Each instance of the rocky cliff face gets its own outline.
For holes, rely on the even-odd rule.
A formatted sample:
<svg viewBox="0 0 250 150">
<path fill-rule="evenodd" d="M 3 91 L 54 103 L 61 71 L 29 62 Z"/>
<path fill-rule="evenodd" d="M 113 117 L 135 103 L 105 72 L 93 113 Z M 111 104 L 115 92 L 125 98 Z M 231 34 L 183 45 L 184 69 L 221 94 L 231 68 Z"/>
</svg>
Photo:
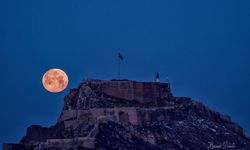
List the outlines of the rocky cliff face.
<svg viewBox="0 0 250 150">
<path fill-rule="evenodd" d="M 179 150 L 228 149 L 246 150 L 250 148 L 250 140 L 245 136 L 242 128 L 238 125 L 230 120 L 230 117 L 218 113 L 209 109 L 199 102 L 194 101 L 186 97 L 176 97 L 172 95 L 169 84 L 151 83 L 146 83 L 130 81 L 114 81 L 86 80 L 80 84 L 78 88 L 70 90 L 69 94 L 65 96 L 63 109 L 57 123 L 49 128 L 45 128 L 37 125 L 30 126 L 27 130 L 27 134 L 22 139 L 20 144 L 4 144 L 2 149 L 34 149 L 38 150 L 45 149 L 117 149 L 125 150 L 142 149 L 146 149 L 166 150 L 164 149 Z"/>
</svg>

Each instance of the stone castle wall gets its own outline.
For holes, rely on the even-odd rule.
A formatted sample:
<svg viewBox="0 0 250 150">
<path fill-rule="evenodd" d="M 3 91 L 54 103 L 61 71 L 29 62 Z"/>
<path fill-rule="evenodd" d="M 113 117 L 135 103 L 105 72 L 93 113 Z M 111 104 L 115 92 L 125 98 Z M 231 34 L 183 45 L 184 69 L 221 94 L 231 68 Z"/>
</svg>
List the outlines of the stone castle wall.
<svg viewBox="0 0 250 150">
<path fill-rule="evenodd" d="M 84 122 L 94 124 L 99 119 L 97 118 L 105 116 L 113 119 L 112 120 L 112 121 L 121 122 L 121 115 L 123 114 L 127 114 L 128 118 L 127 123 L 131 123 L 135 125 L 139 124 L 138 123 L 137 112 L 138 107 L 116 107 L 114 108 L 95 108 L 87 110 L 64 110 L 61 116 L 58 121 L 60 122 L 63 121 L 66 127 L 72 126 L 73 125 L 77 125 L 76 122 Z"/>
<path fill-rule="evenodd" d="M 86 137 L 77 137 L 79 138 L 67 139 L 47 139 L 45 143 L 40 144 L 40 148 L 43 149 L 48 149 L 52 147 L 59 149 L 61 148 L 66 149 L 70 149 L 75 146 L 76 146 L 76 141 L 77 143 L 77 147 L 83 147 L 87 149 L 94 149 L 95 147 L 95 140 L 94 138 Z"/>
<path fill-rule="evenodd" d="M 98 86 L 97 91 L 102 92 L 108 95 L 118 98 L 130 100 L 135 100 L 141 103 L 146 103 L 151 101 L 155 101 L 158 99 L 162 98 L 166 98 L 171 95 L 171 93 L 169 83 L 165 83 L 147 82 L 139 82 L 123 80 L 99 81 L 101 80 L 88 80 L 88 83 L 92 86 L 96 86 L 97 88 Z"/>
<path fill-rule="evenodd" d="M 64 110 L 59 120 L 57 121 L 62 122 L 60 121 L 64 122 L 66 128 L 72 126 L 77 125 L 77 120 L 79 124 L 83 122 L 91 124 L 95 124 L 98 119 L 104 117 L 116 122 L 123 123 L 130 123 L 134 125 L 139 125 L 144 123 L 145 121 L 153 119 L 158 119 L 156 118 L 151 118 L 147 115 L 150 115 L 148 114 L 154 112 L 159 109 L 153 108 L 149 108 L 129 107 L 116 107 L 112 108 L 95 108 L 87 110 Z M 168 106 L 166 107 L 162 107 L 161 109 L 165 112 L 164 110 L 170 110 L 175 108 L 172 106 Z M 166 119 L 164 116 L 164 120 Z"/>
</svg>

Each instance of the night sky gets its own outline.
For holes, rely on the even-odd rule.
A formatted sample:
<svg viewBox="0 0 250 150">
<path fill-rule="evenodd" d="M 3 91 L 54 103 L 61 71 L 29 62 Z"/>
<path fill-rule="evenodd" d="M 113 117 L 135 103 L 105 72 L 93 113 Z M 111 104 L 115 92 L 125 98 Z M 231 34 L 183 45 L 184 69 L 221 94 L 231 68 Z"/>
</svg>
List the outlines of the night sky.
<svg viewBox="0 0 250 150">
<path fill-rule="evenodd" d="M 205 105 L 214 110 L 231 116 L 233 121 L 237 122 L 245 128 L 246 132 L 250 135 L 250 34 L 250 1 L 230 0 L 210 0 L 206 1 L 198 0 L 124 0 L 60 0 L 56 1 L 46 0 L 39 1 L 29 0 L 0 0 L 0 65 L 1 69 L 0 78 L 0 142 L 18 142 L 25 133 L 28 126 L 34 124 L 39 124 L 45 126 L 53 125 L 57 120 L 62 109 L 64 95 L 68 93 L 70 88 L 76 87 L 85 78 L 112 79 L 117 78 L 117 53 L 121 52 L 124 56 L 121 73 L 122 78 L 143 81 L 152 81 L 155 72 L 159 72 L 162 82 L 170 81 L 175 96 L 188 96 L 198 101 L 202 101 Z M 46 91 L 41 84 L 41 79 L 46 70 L 52 68 L 61 68 L 68 74 L 70 82 L 66 90 L 58 94 L 53 94 Z"/>
</svg>

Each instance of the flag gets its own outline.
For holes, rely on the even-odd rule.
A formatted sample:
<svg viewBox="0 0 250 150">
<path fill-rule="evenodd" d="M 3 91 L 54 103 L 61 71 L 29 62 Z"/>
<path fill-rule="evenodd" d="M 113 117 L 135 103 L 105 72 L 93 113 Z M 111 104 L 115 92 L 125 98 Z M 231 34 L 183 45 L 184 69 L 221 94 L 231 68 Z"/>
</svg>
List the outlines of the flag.
<svg viewBox="0 0 250 150">
<path fill-rule="evenodd" d="M 118 53 L 118 58 L 121 60 L 123 60 L 123 57 L 121 53 Z"/>
</svg>

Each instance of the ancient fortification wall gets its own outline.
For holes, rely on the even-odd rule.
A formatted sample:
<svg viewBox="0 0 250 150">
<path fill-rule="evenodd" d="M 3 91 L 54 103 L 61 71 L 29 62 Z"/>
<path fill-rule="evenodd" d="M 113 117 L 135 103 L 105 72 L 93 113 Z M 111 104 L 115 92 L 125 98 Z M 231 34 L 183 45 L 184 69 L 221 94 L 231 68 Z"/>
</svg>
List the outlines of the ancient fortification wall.
<svg viewBox="0 0 250 150">
<path fill-rule="evenodd" d="M 104 116 L 112 120 L 113 121 L 127 123 L 131 123 L 135 125 L 139 124 L 138 123 L 137 112 L 137 107 L 116 107 L 114 108 L 95 108 L 87 110 L 64 110 L 59 120 L 58 119 L 59 122 L 63 121 L 66 127 L 76 124 L 76 121 L 90 123 L 94 124 L 98 119 L 100 117 Z"/>
<path fill-rule="evenodd" d="M 148 102 L 158 100 L 156 99 L 169 97 L 171 93 L 169 84 L 167 83 L 146 82 L 139 82 L 123 80 L 113 80 L 109 81 L 99 80 L 89 80 L 87 82 L 92 86 L 96 86 L 97 88 L 98 86 L 97 91 L 102 92 L 108 95 L 118 98 L 131 100 L 135 100 L 141 103 L 146 103 Z"/>
<path fill-rule="evenodd" d="M 64 122 L 66 128 L 67 127 L 77 125 L 77 123 L 85 122 L 86 123 L 95 124 L 98 119 L 104 118 L 104 117 L 112 121 L 118 122 L 123 124 L 130 123 L 134 125 L 138 125 L 148 120 L 155 119 L 160 119 L 158 118 L 150 118 L 149 114 L 154 112 L 159 109 L 153 108 L 149 108 L 129 107 L 116 107 L 112 108 L 95 108 L 87 110 L 64 110 L 61 117 L 60 116 L 59 122 L 62 121 Z M 165 111 L 163 110 L 171 110 L 175 108 L 172 106 L 167 106 L 161 108 L 164 113 Z M 164 121 L 165 119 L 166 115 L 163 119 Z"/>
</svg>

